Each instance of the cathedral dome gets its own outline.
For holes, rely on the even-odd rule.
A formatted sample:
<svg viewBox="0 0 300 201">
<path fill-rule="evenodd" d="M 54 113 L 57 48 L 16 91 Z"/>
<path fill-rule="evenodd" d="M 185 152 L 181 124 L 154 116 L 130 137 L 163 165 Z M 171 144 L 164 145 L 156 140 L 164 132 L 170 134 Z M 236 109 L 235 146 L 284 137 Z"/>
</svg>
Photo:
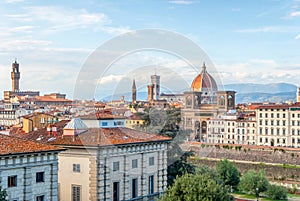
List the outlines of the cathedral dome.
<svg viewBox="0 0 300 201">
<path fill-rule="evenodd" d="M 217 91 L 218 89 L 216 82 L 212 76 L 207 72 L 206 67 L 204 62 L 203 64 L 201 73 L 197 75 L 197 76 L 193 81 L 191 85 L 191 91 L 197 91 L 201 92 L 208 91 Z"/>
</svg>

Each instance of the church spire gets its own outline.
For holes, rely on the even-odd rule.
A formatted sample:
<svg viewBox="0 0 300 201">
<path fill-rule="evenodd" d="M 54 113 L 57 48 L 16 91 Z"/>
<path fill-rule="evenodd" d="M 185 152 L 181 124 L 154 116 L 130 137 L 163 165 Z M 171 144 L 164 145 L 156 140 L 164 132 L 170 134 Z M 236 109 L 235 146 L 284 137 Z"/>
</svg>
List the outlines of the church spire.
<svg viewBox="0 0 300 201">
<path fill-rule="evenodd" d="M 135 79 L 133 79 L 132 90 L 132 103 L 135 103 L 136 101 L 136 95 L 137 91 L 136 88 Z"/>
</svg>

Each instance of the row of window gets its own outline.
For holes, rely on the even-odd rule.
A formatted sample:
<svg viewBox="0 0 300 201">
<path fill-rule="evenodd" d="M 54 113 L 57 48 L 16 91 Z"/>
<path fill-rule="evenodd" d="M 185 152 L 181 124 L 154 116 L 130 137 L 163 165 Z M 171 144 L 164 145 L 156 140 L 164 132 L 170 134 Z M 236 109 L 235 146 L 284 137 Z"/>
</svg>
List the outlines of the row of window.
<svg viewBox="0 0 300 201">
<path fill-rule="evenodd" d="M 113 171 L 119 171 L 120 167 L 120 162 L 118 161 L 114 162 L 113 163 Z M 73 164 L 73 172 L 79 172 L 77 173 L 81 172 L 80 164 Z M 138 159 L 133 159 L 132 162 L 131 167 L 134 168 L 138 168 Z M 149 166 L 154 166 L 155 162 L 154 157 L 149 157 Z"/>
<path fill-rule="evenodd" d="M 270 120 L 270 124 L 271 126 L 275 125 L 274 122 L 275 124 L 274 120 Z M 286 121 L 284 120 L 282 120 L 282 126 L 286 126 Z M 268 125 L 269 120 L 265 120 L 264 123 L 264 125 Z M 280 120 L 277 120 L 276 123 L 277 126 L 280 126 Z M 259 125 L 263 125 L 263 120 L 259 120 Z"/>
<path fill-rule="evenodd" d="M 113 169 L 114 173 L 115 171 L 119 171 L 120 169 L 120 163 L 119 161 L 115 161 L 114 163 L 113 161 Z M 131 167 L 134 168 L 138 168 L 138 159 L 133 159 L 132 162 Z M 154 157 L 149 157 L 149 161 L 148 162 L 149 166 L 154 166 L 155 162 Z"/>
<path fill-rule="evenodd" d="M 242 140 L 244 141 L 245 140 L 245 136 L 242 136 Z M 250 136 L 247 136 L 247 140 L 250 140 Z M 255 138 L 256 137 L 252 136 L 252 140 L 255 140 Z M 232 135 L 232 139 L 235 139 L 234 136 L 235 135 Z M 238 135 L 237 140 L 240 140 L 240 136 L 239 137 Z M 226 136 L 229 138 L 227 139 L 230 139 L 230 135 Z"/>
<path fill-rule="evenodd" d="M 138 191 L 138 178 L 133 178 L 131 182 L 131 197 L 134 198 L 138 197 L 139 196 Z M 120 201 L 120 183 L 118 180 L 117 182 L 113 182 L 113 201 Z M 148 177 L 148 193 L 149 195 L 154 194 L 154 176 L 152 175 Z M 77 200 L 75 201 L 79 201 L 81 200 Z"/>
<path fill-rule="evenodd" d="M 136 124 L 134 123 L 138 124 L 141 122 L 133 120 L 131 121 L 132 120 L 127 120 L 126 123 L 132 124 L 130 123 Z"/>
<path fill-rule="evenodd" d="M 8 181 L 7 179 L 8 183 L 7 184 L 8 188 L 15 187 L 19 186 L 18 185 L 17 178 L 19 177 L 16 175 L 12 175 L 14 176 L 8 176 Z M 44 172 L 37 172 L 36 175 L 36 183 L 44 182 L 45 180 L 45 176 Z"/>
<path fill-rule="evenodd" d="M 273 135 L 275 134 L 275 130 L 276 130 L 276 134 L 279 135 L 280 135 L 280 131 L 281 129 L 279 128 L 276 129 L 272 128 L 271 129 L 265 128 L 265 133 L 264 134 L 268 135 L 269 134 L 269 130 L 270 130 L 270 134 Z M 282 127 L 282 135 L 286 135 L 286 130 L 287 129 L 283 128 Z M 259 134 L 262 135 L 263 133 L 263 129 L 261 128 L 259 128 Z"/>
<path fill-rule="evenodd" d="M 283 145 L 284 144 L 286 143 L 286 139 L 284 138 L 281 139 Z M 269 139 L 267 138 L 266 137 L 264 143 L 269 143 Z M 263 138 L 260 138 L 259 141 L 261 143 L 263 143 Z M 277 139 L 277 143 L 279 144 L 280 143 L 280 139 L 278 137 Z M 274 141 L 271 142 L 274 143 Z"/>
<path fill-rule="evenodd" d="M 72 201 L 81 201 L 82 188 L 81 185 L 73 185 L 71 186 L 72 194 Z M 131 197 L 134 198 L 138 197 L 139 196 L 138 189 L 139 185 L 138 182 L 138 178 L 135 178 L 131 180 Z M 118 181 L 114 182 L 113 183 L 112 187 L 113 189 L 113 201 L 120 201 L 120 182 Z M 148 193 L 149 195 L 154 194 L 154 175 L 152 175 L 148 177 Z"/>
<path fill-rule="evenodd" d="M 114 126 L 123 126 L 124 124 L 124 122 L 122 121 L 114 121 Z M 102 127 L 107 126 L 108 126 L 108 122 L 101 122 L 101 126 L 104 126 Z"/>
<path fill-rule="evenodd" d="M 274 112 L 273 114 L 272 112 L 270 115 L 270 118 L 274 118 L 275 116 Z M 269 113 L 265 113 L 264 117 L 267 118 L 269 118 Z M 280 113 L 276 113 L 276 118 L 280 118 Z M 286 118 L 286 113 L 282 113 L 282 118 Z M 262 118 L 263 118 L 263 113 L 259 113 L 259 117 Z"/>
<path fill-rule="evenodd" d="M 280 111 L 280 109 L 270 109 L 270 111 Z M 264 111 L 269 111 L 269 109 L 264 109 Z M 282 109 L 282 111 L 286 111 L 286 109 Z M 258 110 L 263 111 L 263 109 L 260 109 Z"/>
</svg>

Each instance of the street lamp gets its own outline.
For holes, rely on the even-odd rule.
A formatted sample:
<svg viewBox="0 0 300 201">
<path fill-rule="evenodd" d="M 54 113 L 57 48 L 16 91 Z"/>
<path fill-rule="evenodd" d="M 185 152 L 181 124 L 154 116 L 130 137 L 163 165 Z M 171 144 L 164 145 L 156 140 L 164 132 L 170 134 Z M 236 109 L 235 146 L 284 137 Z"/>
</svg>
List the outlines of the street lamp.
<svg viewBox="0 0 300 201">
<path fill-rule="evenodd" d="M 258 199 L 259 195 L 258 190 L 260 189 L 256 188 L 256 195 L 257 201 L 260 201 Z"/>
</svg>

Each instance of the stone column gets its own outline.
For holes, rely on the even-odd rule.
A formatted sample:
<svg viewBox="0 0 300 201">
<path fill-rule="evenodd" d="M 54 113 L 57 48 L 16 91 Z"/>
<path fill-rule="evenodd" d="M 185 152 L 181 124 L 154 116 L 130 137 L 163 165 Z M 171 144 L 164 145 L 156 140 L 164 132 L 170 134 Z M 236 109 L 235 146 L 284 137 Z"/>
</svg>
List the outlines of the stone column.
<svg viewBox="0 0 300 201">
<path fill-rule="evenodd" d="M 89 176 L 90 174 L 89 183 L 90 181 L 89 185 L 90 189 L 89 195 L 90 194 L 89 200 L 92 201 L 96 201 L 97 187 L 97 177 L 98 179 L 97 171 L 97 167 L 96 158 L 94 156 L 90 156 L 89 159 Z"/>
<path fill-rule="evenodd" d="M 162 151 L 163 153 L 163 181 L 162 192 L 166 190 L 167 186 L 167 170 L 168 166 L 167 161 L 167 150 Z"/>
<path fill-rule="evenodd" d="M 97 200 L 104 201 L 106 200 L 106 194 L 107 196 L 106 187 L 106 170 L 107 172 L 106 163 L 106 157 L 100 158 L 98 158 L 98 175 L 98 179 L 97 183 L 98 185 Z M 101 155 L 101 152 L 100 153 Z"/>
<path fill-rule="evenodd" d="M 51 184 L 50 189 L 50 196 L 52 201 L 57 201 L 58 199 L 58 163 L 56 162 L 50 165 L 50 180 Z"/>
<path fill-rule="evenodd" d="M 127 156 L 125 153 L 124 158 L 124 165 L 123 182 L 123 199 L 126 200 L 130 199 L 130 181 L 128 172 L 129 172 L 130 165 L 130 161 L 129 161 Z"/>
<path fill-rule="evenodd" d="M 141 191 L 141 196 L 147 195 L 147 190 L 146 186 L 147 188 L 146 182 L 147 182 L 146 178 L 147 179 L 144 171 L 146 170 L 147 166 L 147 156 L 146 158 L 142 152 L 142 157 L 141 162 L 142 160 L 141 169 L 141 186 L 140 193 Z"/>
<path fill-rule="evenodd" d="M 163 190 L 163 182 L 164 170 L 163 151 L 159 151 L 158 153 L 157 168 L 157 190 L 158 192 L 162 192 Z"/>
<path fill-rule="evenodd" d="M 25 167 L 24 170 L 24 201 L 29 201 L 34 200 L 34 198 L 32 194 L 32 173 L 31 168 L 27 167 Z"/>
</svg>

